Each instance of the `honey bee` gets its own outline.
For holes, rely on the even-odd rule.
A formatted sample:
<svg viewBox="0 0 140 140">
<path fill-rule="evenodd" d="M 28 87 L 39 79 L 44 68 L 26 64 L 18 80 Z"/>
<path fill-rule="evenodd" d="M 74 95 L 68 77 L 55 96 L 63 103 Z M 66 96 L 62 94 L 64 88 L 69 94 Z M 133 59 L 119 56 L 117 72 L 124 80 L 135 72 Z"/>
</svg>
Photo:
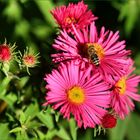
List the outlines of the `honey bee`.
<svg viewBox="0 0 140 140">
<path fill-rule="evenodd" d="M 96 52 L 96 50 L 95 50 L 93 45 L 91 45 L 90 47 L 89 45 L 87 52 L 91 61 L 93 62 L 95 66 L 99 66 L 100 63 L 99 58 Z"/>
</svg>

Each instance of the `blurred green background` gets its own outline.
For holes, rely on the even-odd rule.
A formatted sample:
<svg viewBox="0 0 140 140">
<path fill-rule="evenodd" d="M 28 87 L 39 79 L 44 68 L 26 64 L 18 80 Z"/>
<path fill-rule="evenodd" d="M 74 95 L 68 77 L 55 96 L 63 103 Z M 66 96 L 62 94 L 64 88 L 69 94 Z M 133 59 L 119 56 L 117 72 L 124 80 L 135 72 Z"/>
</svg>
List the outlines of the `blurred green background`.
<svg viewBox="0 0 140 140">
<path fill-rule="evenodd" d="M 45 84 L 43 80 L 45 74 L 50 72 L 53 67 L 50 55 L 54 51 L 51 45 L 56 37 L 57 27 L 50 13 L 50 10 L 57 6 L 65 4 L 67 5 L 70 2 L 78 2 L 78 0 L 0 0 L 0 43 L 3 44 L 6 37 L 8 43 L 14 44 L 16 42 L 17 47 L 16 51 L 20 50 L 22 54 L 27 46 L 35 52 L 40 53 L 39 63 L 37 67 L 30 69 L 31 76 L 24 71 L 20 71 L 18 66 L 15 62 L 10 68 L 12 73 L 16 74 L 20 78 L 6 78 L 2 72 L 0 72 L 0 140 L 24 140 L 28 139 L 55 140 L 100 140 L 104 139 L 111 140 L 140 140 L 140 103 L 136 103 L 136 110 L 123 121 L 119 120 L 116 128 L 109 130 L 107 130 L 105 136 L 102 132 L 101 136 L 94 137 L 94 129 L 77 129 L 77 128 L 73 119 L 69 122 L 65 120 L 57 113 L 53 111 L 50 107 L 46 108 L 42 106 L 45 94 Z M 97 28 L 104 26 L 108 29 L 115 31 L 120 30 L 120 38 L 126 40 L 127 48 L 132 50 L 132 57 L 135 61 L 136 68 L 135 73 L 140 75 L 140 4 L 140 0 L 85 0 L 85 2 L 93 12 L 95 16 L 100 17 L 96 22 Z"/>
</svg>

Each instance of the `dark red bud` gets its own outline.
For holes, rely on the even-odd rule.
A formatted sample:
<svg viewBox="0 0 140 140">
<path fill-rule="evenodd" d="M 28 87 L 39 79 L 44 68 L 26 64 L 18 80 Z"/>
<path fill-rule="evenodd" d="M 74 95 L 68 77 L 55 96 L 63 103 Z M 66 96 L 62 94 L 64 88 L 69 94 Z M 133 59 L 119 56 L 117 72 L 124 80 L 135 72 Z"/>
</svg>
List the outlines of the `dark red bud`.
<svg viewBox="0 0 140 140">
<path fill-rule="evenodd" d="M 101 121 L 102 121 L 102 127 L 105 128 L 112 128 L 116 126 L 117 120 L 114 116 L 110 114 L 106 114 Z"/>
<path fill-rule="evenodd" d="M 0 45 L 0 61 L 2 62 L 9 61 L 11 58 L 11 51 L 9 46 L 5 44 L 1 44 L 3 45 Z"/>
</svg>

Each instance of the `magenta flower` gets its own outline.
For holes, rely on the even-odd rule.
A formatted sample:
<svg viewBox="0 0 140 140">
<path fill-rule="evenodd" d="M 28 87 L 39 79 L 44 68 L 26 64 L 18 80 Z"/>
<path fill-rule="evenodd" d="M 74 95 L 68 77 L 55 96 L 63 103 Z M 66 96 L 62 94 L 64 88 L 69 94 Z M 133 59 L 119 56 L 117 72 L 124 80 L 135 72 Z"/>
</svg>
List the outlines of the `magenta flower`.
<svg viewBox="0 0 140 140">
<path fill-rule="evenodd" d="M 136 76 L 135 74 L 130 74 L 132 73 L 134 69 L 131 66 L 131 70 L 130 68 L 126 75 L 124 75 L 114 84 L 113 89 L 111 95 L 111 105 L 114 110 L 121 119 L 124 119 L 126 115 L 128 115 L 130 111 L 134 109 L 134 104 L 132 100 L 132 99 L 136 101 L 140 101 L 140 95 L 137 94 L 137 87 L 140 81 L 140 76 Z"/>
<path fill-rule="evenodd" d="M 74 37 L 69 36 L 66 31 L 61 31 L 61 33 L 55 41 L 53 45 L 54 48 L 60 52 L 56 54 L 52 54 L 53 60 L 55 62 L 60 62 L 66 60 L 75 59 L 79 59 L 77 60 L 88 62 L 88 64 L 92 64 L 93 68 L 98 71 L 103 75 L 105 76 L 105 80 L 110 81 L 111 81 L 114 76 L 118 76 L 119 77 L 124 74 L 126 73 L 126 69 L 128 68 L 129 62 L 127 59 L 128 54 L 130 54 L 130 51 L 125 50 L 125 41 L 118 41 L 119 37 L 119 32 L 114 33 L 114 35 L 112 31 L 105 31 L 105 29 L 103 26 L 102 28 L 99 35 L 98 35 L 96 27 L 94 23 L 94 22 L 90 25 L 90 29 L 87 27 L 86 29 L 80 30 L 76 29 L 73 25 L 74 35 L 75 33 Z"/>
<path fill-rule="evenodd" d="M 75 4 L 71 3 L 66 7 L 67 6 L 62 6 L 55 9 L 51 11 L 51 13 L 55 19 L 58 24 L 59 24 L 60 28 L 64 29 L 69 32 L 72 31 L 72 24 L 74 24 L 77 29 L 81 29 L 85 27 L 91 23 L 93 21 L 97 19 L 98 18 L 93 15 L 91 10 L 88 10 L 88 6 L 84 4 L 84 2 L 82 1 L 80 2 L 77 3 L 79 4 Z"/>
<path fill-rule="evenodd" d="M 47 83 L 46 87 L 48 91 L 46 95 L 46 105 L 51 104 L 54 109 L 59 109 L 61 114 L 63 114 L 64 118 L 70 119 L 69 118 L 72 113 L 79 127 L 84 126 L 84 128 L 89 127 L 95 127 L 96 124 L 100 124 L 101 122 L 102 117 L 104 116 L 107 111 L 105 110 L 110 102 L 110 97 L 108 87 L 102 79 L 98 72 L 93 74 L 91 70 L 92 68 L 91 66 L 89 67 L 85 70 L 81 70 L 81 68 L 72 61 L 73 62 L 61 63 L 61 64 L 58 68 L 58 70 L 53 70 L 51 74 L 46 75 L 45 79 Z"/>
</svg>

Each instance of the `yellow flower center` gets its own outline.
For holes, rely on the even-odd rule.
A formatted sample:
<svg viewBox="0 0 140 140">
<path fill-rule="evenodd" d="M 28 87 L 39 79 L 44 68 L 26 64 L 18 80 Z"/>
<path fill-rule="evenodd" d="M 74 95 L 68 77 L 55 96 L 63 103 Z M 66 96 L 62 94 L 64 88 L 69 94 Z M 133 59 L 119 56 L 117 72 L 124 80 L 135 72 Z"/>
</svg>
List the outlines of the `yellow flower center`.
<svg viewBox="0 0 140 140">
<path fill-rule="evenodd" d="M 65 21 L 67 24 L 76 23 L 76 21 L 74 17 L 67 17 L 65 20 Z"/>
<path fill-rule="evenodd" d="M 78 86 L 76 86 L 72 87 L 72 88 L 68 90 L 67 95 L 68 93 L 68 100 L 73 103 L 76 104 L 82 104 L 85 100 L 85 94 L 82 88 Z"/>
<path fill-rule="evenodd" d="M 95 52 L 99 58 L 100 59 L 102 59 L 104 56 L 104 51 L 101 45 L 97 43 L 88 43 L 86 44 L 87 48 L 88 49 L 92 47 L 94 47 L 92 48 L 96 51 Z"/>
<path fill-rule="evenodd" d="M 119 94 L 123 95 L 125 93 L 126 89 L 126 79 L 127 78 L 123 77 L 115 84 L 115 86 L 119 92 Z"/>
</svg>

